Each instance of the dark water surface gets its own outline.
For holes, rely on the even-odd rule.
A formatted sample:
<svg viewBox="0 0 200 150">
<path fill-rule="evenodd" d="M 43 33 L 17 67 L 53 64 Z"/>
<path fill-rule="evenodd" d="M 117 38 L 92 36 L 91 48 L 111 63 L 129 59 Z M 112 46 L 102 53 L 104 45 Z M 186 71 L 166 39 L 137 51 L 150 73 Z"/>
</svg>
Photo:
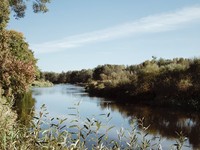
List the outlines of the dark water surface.
<svg viewBox="0 0 200 150">
<path fill-rule="evenodd" d="M 86 117 L 90 118 L 94 118 L 100 119 L 102 113 L 108 114 L 110 111 L 111 120 L 109 123 L 110 126 L 114 125 L 115 127 L 109 134 L 110 138 L 116 138 L 116 130 L 120 130 L 121 126 L 126 129 L 130 129 L 130 123 L 132 119 L 139 118 L 144 118 L 144 126 L 150 125 L 148 131 L 149 135 L 147 137 L 150 139 L 157 136 L 162 138 L 161 143 L 164 149 L 170 149 L 173 144 L 175 144 L 178 137 L 176 132 L 182 132 L 188 139 L 185 143 L 185 145 L 190 147 L 184 147 L 184 149 L 200 149 L 200 114 L 194 113 L 183 112 L 176 110 L 172 110 L 165 108 L 152 108 L 145 106 L 136 106 L 132 104 L 117 103 L 111 100 L 108 100 L 103 98 L 91 97 L 85 92 L 83 87 L 73 85 L 68 84 L 64 85 L 56 85 L 52 87 L 44 88 L 33 88 L 32 93 L 28 93 L 24 98 L 21 103 L 18 104 L 20 108 L 18 112 L 22 122 L 26 123 L 32 119 L 31 117 L 27 117 L 26 114 L 30 114 L 32 108 L 39 112 L 42 103 L 46 105 L 48 111 L 52 117 L 71 117 L 68 115 L 70 112 L 69 107 L 73 107 L 75 103 L 80 102 L 79 110 L 81 118 L 85 119 Z"/>
</svg>

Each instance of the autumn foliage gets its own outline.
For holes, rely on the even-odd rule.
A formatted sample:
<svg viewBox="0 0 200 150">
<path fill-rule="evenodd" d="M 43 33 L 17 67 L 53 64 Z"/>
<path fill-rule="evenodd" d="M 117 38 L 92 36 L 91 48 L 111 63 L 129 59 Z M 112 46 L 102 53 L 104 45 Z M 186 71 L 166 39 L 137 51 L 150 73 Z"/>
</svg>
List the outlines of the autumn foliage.
<svg viewBox="0 0 200 150">
<path fill-rule="evenodd" d="M 25 37 L 24 39 L 23 34 L 12 30 L 8 30 L 5 28 L 7 23 L 9 19 L 9 6 L 7 1 L 3 0 L 0 5 L 1 10 L 0 11 L 0 95 L 2 95 L 8 98 L 8 99 L 12 99 L 16 96 L 26 91 L 31 83 L 34 81 L 37 71 L 36 60 L 34 57 L 33 53 L 29 48 L 29 46 L 27 42 L 25 42 Z"/>
</svg>

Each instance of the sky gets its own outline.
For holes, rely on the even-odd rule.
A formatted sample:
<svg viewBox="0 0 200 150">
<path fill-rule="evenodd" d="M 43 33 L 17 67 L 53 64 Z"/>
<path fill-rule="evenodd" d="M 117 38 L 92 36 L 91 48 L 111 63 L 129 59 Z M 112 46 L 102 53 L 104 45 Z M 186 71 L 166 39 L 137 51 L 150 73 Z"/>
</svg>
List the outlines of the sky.
<svg viewBox="0 0 200 150">
<path fill-rule="evenodd" d="M 146 60 L 152 59 L 152 56 L 159 58 L 171 59 L 177 57 L 189 58 L 200 57 L 200 1 L 198 0 L 138 0 L 53 0 L 48 6 L 50 12 L 43 14 L 34 14 L 29 6 L 24 18 L 16 20 L 11 13 L 11 19 L 7 29 L 13 29 L 23 33 L 33 52 L 38 61 L 39 68 L 43 71 L 50 71 L 59 72 L 72 70 L 91 69 L 99 65 L 108 64 L 121 64 L 126 65 L 139 64 Z"/>
</svg>

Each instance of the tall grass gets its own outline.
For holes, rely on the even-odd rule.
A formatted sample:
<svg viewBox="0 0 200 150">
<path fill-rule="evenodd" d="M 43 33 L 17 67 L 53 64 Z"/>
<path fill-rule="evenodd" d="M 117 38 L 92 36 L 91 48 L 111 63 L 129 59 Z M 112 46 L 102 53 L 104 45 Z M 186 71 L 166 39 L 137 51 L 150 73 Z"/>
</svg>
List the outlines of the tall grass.
<svg viewBox="0 0 200 150">
<path fill-rule="evenodd" d="M 73 113 L 67 114 L 68 118 L 50 118 L 45 105 L 41 105 L 41 110 L 33 119 L 30 123 L 29 127 L 23 125 L 19 123 L 13 123 L 9 128 L 5 128 L 5 126 L 0 126 L 0 149 L 5 150 L 9 149 L 10 150 L 26 150 L 24 149 L 39 150 L 47 149 L 49 150 L 53 149 L 58 150 L 84 150 L 88 149 L 101 150 L 108 150 L 112 149 L 119 150 L 123 149 L 126 150 L 131 150 L 162 149 L 161 140 L 157 137 L 149 139 L 148 134 L 148 129 L 150 126 L 147 127 L 143 125 L 144 118 L 132 120 L 131 124 L 131 130 L 129 130 L 122 128 L 117 131 L 114 126 L 110 125 L 110 121 L 112 118 L 110 113 L 106 114 L 100 114 L 104 118 L 102 122 L 102 120 L 98 120 L 94 118 L 81 118 L 79 111 L 79 103 L 69 108 Z M 175 141 L 174 145 L 171 146 L 170 149 L 175 149 L 179 150 L 183 148 L 186 138 L 182 133 L 179 133 L 179 140 Z M 111 139 L 108 134 L 112 131 L 116 131 L 116 135 L 117 135 L 115 139 Z"/>
</svg>

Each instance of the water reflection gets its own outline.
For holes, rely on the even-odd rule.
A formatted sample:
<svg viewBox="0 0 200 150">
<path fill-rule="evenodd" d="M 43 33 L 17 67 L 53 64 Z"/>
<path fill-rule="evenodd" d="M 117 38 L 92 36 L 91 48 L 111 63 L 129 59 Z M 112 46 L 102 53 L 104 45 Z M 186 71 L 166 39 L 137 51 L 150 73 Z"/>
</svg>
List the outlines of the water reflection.
<svg viewBox="0 0 200 150">
<path fill-rule="evenodd" d="M 119 112 L 125 117 L 129 117 L 131 121 L 134 117 L 141 118 L 145 117 L 144 124 L 146 126 L 150 125 L 148 132 L 153 135 L 156 136 L 158 135 L 164 138 L 170 139 L 174 140 L 174 139 L 178 138 L 176 131 L 177 132 L 183 132 L 185 136 L 189 137 L 189 142 L 192 146 L 192 147 L 197 149 L 200 148 L 200 115 L 197 113 L 193 113 L 193 114 L 185 112 L 182 112 L 165 108 L 152 108 L 145 106 L 137 106 L 128 104 L 116 103 L 108 103 L 102 102 L 101 104 L 101 108 L 104 109 L 108 107 L 113 111 L 115 111 Z"/>
<path fill-rule="evenodd" d="M 58 84 L 60 85 L 55 85 L 54 88 L 50 87 L 36 88 L 38 87 L 33 88 L 32 91 L 33 95 L 37 96 L 47 94 L 55 94 L 70 95 L 76 96 L 81 98 L 82 97 L 88 97 L 88 93 L 86 93 L 84 87 L 76 86 L 77 85 L 63 84 Z M 40 90 L 41 89 L 43 90 Z"/>
<path fill-rule="evenodd" d="M 15 108 L 18 115 L 18 119 L 22 124 L 27 126 L 29 125 L 31 120 L 32 120 L 34 115 L 35 105 L 36 100 L 32 97 L 32 93 L 31 91 L 27 93 L 26 93 L 18 100 L 17 101 L 14 106 L 14 108 Z"/>
<path fill-rule="evenodd" d="M 66 117 L 66 114 L 69 114 L 67 108 L 72 106 L 81 100 L 82 102 L 79 108 L 81 116 L 84 118 L 105 113 L 111 112 L 112 118 L 112 123 L 118 131 L 122 126 L 128 128 L 129 121 L 136 117 L 139 118 L 145 118 L 144 123 L 145 126 L 151 125 L 148 131 L 152 136 L 160 136 L 165 139 L 166 139 L 165 144 L 167 141 L 169 145 L 166 145 L 166 147 L 173 144 L 177 137 L 175 131 L 179 132 L 182 131 L 189 138 L 189 142 L 190 146 L 194 149 L 200 148 L 200 115 L 197 113 L 193 113 L 181 112 L 176 110 L 172 110 L 165 108 L 152 108 L 145 106 L 137 106 L 132 104 L 120 103 L 113 102 L 112 100 L 106 100 L 102 98 L 92 97 L 88 96 L 88 94 L 84 92 L 84 88 L 82 87 L 71 85 L 58 85 L 48 88 L 33 88 L 31 92 L 27 93 L 16 105 L 19 118 L 22 123 L 26 125 L 30 122 L 34 114 L 33 114 L 32 110 L 39 109 L 42 104 L 46 104 L 48 111 L 54 117 L 58 117 L 62 116 Z M 111 136 L 115 137 L 114 132 Z"/>
</svg>

